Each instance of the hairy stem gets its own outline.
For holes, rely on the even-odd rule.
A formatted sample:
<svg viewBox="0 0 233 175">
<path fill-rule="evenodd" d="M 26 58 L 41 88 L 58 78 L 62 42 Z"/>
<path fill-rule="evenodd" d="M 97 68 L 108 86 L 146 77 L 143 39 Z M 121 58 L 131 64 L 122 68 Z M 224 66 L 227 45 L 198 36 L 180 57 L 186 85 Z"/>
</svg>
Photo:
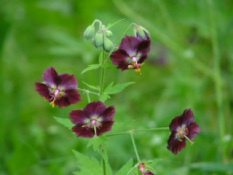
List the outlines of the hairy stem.
<svg viewBox="0 0 233 175">
<path fill-rule="evenodd" d="M 99 96 L 99 93 L 96 93 L 86 89 L 78 88 L 76 89 L 82 91 L 85 93 L 89 92 L 87 93 L 95 95 Z"/>
<path fill-rule="evenodd" d="M 100 90 L 99 95 L 101 96 L 104 90 L 104 83 L 105 69 L 103 65 L 104 65 L 105 57 L 105 52 L 103 48 L 103 51 L 101 63 L 102 69 L 101 67 L 101 71 L 100 86 Z"/>
<path fill-rule="evenodd" d="M 141 163 L 140 159 L 136 146 L 134 139 L 133 132 L 135 131 L 131 130 L 130 133 L 131 138 L 134 149 L 138 162 L 139 163 Z"/>
</svg>

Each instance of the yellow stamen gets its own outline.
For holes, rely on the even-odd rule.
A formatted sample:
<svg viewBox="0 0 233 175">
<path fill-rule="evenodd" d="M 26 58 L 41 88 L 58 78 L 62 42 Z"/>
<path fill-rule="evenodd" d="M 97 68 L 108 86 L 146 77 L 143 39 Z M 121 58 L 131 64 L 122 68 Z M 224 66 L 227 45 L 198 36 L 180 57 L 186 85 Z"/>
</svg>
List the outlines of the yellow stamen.
<svg viewBox="0 0 233 175">
<path fill-rule="evenodd" d="M 140 68 L 136 69 L 135 68 L 135 72 L 137 72 L 140 76 L 142 74 Z"/>
<path fill-rule="evenodd" d="M 50 104 L 54 109 L 55 105 L 53 100 L 51 103 L 50 101 Z"/>
<path fill-rule="evenodd" d="M 82 125 L 81 127 L 86 127 L 86 125 Z"/>
<path fill-rule="evenodd" d="M 46 101 L 46 99 L 47 98 L 43 97 L 44 101 Z"/>
</svg>

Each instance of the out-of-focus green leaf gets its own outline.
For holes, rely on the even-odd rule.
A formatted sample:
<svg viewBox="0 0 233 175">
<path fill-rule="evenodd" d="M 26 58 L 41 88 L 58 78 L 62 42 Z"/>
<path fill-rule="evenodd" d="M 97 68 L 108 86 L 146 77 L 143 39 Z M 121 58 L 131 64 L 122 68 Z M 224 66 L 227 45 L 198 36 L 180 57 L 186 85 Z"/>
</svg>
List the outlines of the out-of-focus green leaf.
<svg viewBox="0 0 233 175">
<path fill-rule="evenodd" d="M 134 82 L 128 82 L 120 84 L 118 84 L 112 85 L 115 83 L 111 82 L 106 88 L 104 91 L 105 94 L 116 94 L 120 92 L 126 88 L 128 86 L 132 84 L 134 84 Z"/>
<path fill-rule="evenodd" d="M 104 102 L 111 97 L 107 94 L 104 93 L 100 95 L 100 101 Z"/>
<path fill-rule="evenodd" d="M 99 137 L 94 137 L 90 139 L 87 146 L 90 147 L 92 147 L 94 151 L 98 152 L 107 163 L 108 161 L 107 149 L 106 142 L 106 138 L 103 136 L 97 136 Z"/>
<path fill-rule="evenodd" d="M 127 175 L 127 174 L 131 169 L 133 165 L 133 161 L 131 158 L 127 163 L 122 166 L 121 169 L 114 175 Z"/>
<path fill-rule="evenodd" d="M 99 64 L 90 64 L 92 65 L 88 65 L 88 67 L 84 69 L 81 73 L 82 74 L 84 74 L 86 72 L 100 68 L 102 66 Z"/>
<path fill-rule="evenodd" d="M 71 130 L 71 128 L 75 125 L 69 120 L 71 119 L 65 118 L 55 117 L 54 115 L 54 119 L 59 123 L 65 127 L 66 127 Z"/>
<path fill-rule="evenodd" d="M 103 170 L 102 166 L 98 160 L 96 158 L 92 157 L 91 158 L 85 155 L 74 150 L 73 151 L 75 155 L 78 160 L 80 166 L 79 167 L 80 170 L 77 172 L 74 173 L 77 175 L 103 175 Z"/>
<path fill-rule="evenodd" d="M 84 84 L 88 87 L 95 90 L 100 91 L 100 87 L 98 86 L 94 86 L 87 83 L 83 81 Z"/>
<path fill-rule="evenodd" d="M 205 171 L 215 171 L 213 172 L 220 171 L 226 171 L 233 172 L 233 168 L 232 164 L 226 164 L 211 162 L 198 162 L 200 163 L 195 163 L 191 164 L 191 166 L 190 167 L 194 169 L 201 169 Z"/>
</svg>

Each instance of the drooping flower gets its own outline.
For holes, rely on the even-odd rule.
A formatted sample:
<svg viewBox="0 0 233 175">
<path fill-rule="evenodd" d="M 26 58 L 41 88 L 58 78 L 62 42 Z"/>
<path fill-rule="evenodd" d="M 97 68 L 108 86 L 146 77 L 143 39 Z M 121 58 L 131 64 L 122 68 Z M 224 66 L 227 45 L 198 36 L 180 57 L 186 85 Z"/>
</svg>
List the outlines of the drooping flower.
<svg viewBox="0 0 233 175">
<path fill-rule="evenodd" d="M 69 115 L 72 123 L 76 126 L 72 127 L 72 131 L 75 132 L 77 137 L 81 137 L 90 138 L 94 136 L 96 131 L 96 135 L 98 136 L 108 131 L 111 131 L 111 128 L 114 122 L 112 120 L 115 113 L 115 107 L 111 106 L 107 108 L 106 107 L 101 101 L 95 101 L 88 104 L 87 105 L 83 110 L 75 110 L 71 111 Z"/>
<path fill-rule="evenodd" d="M 119 46 L 118 50 L 117 50 L 113 52 L 112 53 L 110 57 L 114 65 L 116 65 L 118 69 L 120 69 L 123 71 L 127 69 L 133 69 L 140 74 L 141 74 L 140 68 L 143 64 L 146 58 L 147 60 L 147 55 L 150 50 L 150 43 L 151 43 L 150 39 L 143 39 L 133 36 L 125 36 L 122 40 Z"/>
<path fill-rule="evenodd" d="M 38 92 L 44 99 L 48 100 L 53 107 L 58 104 L 59 108 L 61 108 L 65 106 L 69 106 L 70 104 L 74 104 L 80 101 L 81 100 L 79 92 L 76 89 L 78 85 L 77 81 L 74 76 L 75 75 L 63 74 L 57 74 L 57 73 L 53 67 L 49 67 L 51 68 L 46 69 L 42 75 L 42 80 L 43 78 L 44 82 L 36 82 L 35 85 L 36 86 L 35 91 L 39 91 Z"/>
<path fill-rule="evenodd" d="M 146 39 L 150 39 L 149 36 L 148 31 L 146 29 L 139 25 L 135 24 L 134 30 L 135 32 L 136 37 L 142 40 Z"/>
<path fill-rule="evenodd" d="M 144 163 L 140 163 L 138 167 L 140 172 L 141 172 L 142 175 L 155 175 L 153 173 L 145 168 L 145 164 Z"/>
<path fill-rule="evenodd" d="M 171 151 L 176 155 L 177 155 L 177 152 L 181 151 L 186 145 L 186 140 L 191 141 L 189 142 L 193 143 L 192 141 L 195 135 L 201 132 L 197 123 L 192 121 L 194 120 L 193 112 L 190 110 L 192 109 L 186 109 L 183 114 L 174 118 L 170 124 L 169 127 L 171 131 L 171 134 L 168 140 L 168 144 L 167 148 Z"/>
</svg>

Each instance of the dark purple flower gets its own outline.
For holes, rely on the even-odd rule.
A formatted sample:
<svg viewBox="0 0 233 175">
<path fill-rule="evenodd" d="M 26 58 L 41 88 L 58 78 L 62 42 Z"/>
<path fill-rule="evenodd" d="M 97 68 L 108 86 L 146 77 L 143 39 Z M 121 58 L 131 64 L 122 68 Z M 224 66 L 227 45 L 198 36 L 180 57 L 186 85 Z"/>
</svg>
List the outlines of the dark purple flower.
<svg viewBox="0 0 233 175">
<path fill-rule="evenodd" d="M 83 110 L 75 110 L 71 111 L 69 115 L 72 123 L 76 126 L 72 127 L 72 131 L 75 132 L 77 137 L 81 137 L 90 138 L 94 136 L 95 134 L 95 129 L 96 131 L 96 135 L 98 136 L 108 131 L 111 131 L 111 128 L 114 122 L 112 120 L 115 113 L 115 107 L 111 106 L 107 108 L 106 107 L 102 102 L 98 101 L 95 101 L 88 104 L 87 105 Z"/>
<path fill-rule="evenodd" d="M 122 40 L 119 46 L 118 50 L 117 50 L 113 52 L 112 53 L 110 57 L 114 65 L 116 65 L 118 69 L 120 69 L 123 71 L 127 69 L 133 69 L 140 74 L 141 74 L 140 68 L 143 64 L 143 63 L 147 58 L 147 54 L 150 50 L 150 43 L 151 43 L 150 39 L 145 39 L 143 40 L 137 37 L 133 36 L 125 36 Z"/>
<path fill-rule="evenodd" d="M 53 67 L 49 67 L 51 68 L 46 69 L 42 75 L 42 79 L 45 81 L 43 83 L 39 82 L 36 82 L 35 85 L 36 86 L 35 91 L 39 91 L 38 92 L 44 99 L 48 100 L 53 107 L 56 105 L 58 105 L 60 109 L 64 106 L 68 106 L 68 105 L 76 103 L 80 101 L 80 95 L 78 91 L 76 89 L 78 85 L 77 81 L 74 76 L 75 75 L 63 74 L 57 74 L 57 73 Z"/>
<path fill-rule="evenodd" d="M 177 154 L 177 152 L 181 151 L 186 145 L 186 140 L 192 141 L 195 135 L 201 132 L 197 123 L 192 121 L 194 120 L 193 111 L 192 113 L 191 109 L 186 109 L 183 114 L 174 118 L 170 124 L 169 127 L 171 131 L 171 134 L 168 140 L 168 144 L 167 148 L 172 151 L 176 156 Z"/>
</svg>

